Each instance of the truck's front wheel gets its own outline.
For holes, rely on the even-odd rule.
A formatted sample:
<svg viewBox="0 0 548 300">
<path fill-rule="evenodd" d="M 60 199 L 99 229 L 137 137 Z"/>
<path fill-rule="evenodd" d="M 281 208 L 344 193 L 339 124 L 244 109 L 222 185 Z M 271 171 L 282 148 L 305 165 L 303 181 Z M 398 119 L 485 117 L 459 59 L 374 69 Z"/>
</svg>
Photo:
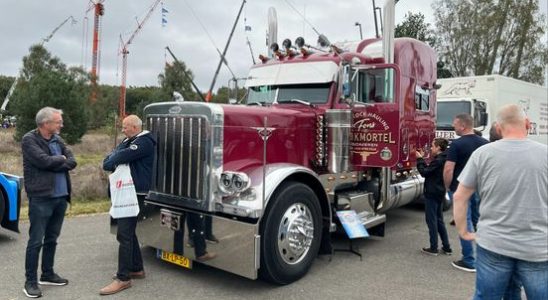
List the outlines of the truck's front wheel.
<svg viewBox="0 0 548 300">
<path fill-rule="evenodd" d="M 260 274 L 262 279 L 278 284 L 288 284 L 301 278 L 306 274 L 318 253 L 321 235 L 321 211 L 318 199 L 311 188 L 301 183 L 293 182 L 286 182 L 280 186 L 272 198 L 261 225 L 261 261 Z"/>
</svg>

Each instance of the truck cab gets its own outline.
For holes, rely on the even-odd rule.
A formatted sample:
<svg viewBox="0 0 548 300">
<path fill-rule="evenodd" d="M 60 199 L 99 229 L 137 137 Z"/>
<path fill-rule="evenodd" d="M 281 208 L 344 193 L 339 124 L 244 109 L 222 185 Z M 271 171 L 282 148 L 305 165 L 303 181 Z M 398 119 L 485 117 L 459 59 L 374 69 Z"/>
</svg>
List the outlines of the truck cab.
<svg viewBox="0 0 548 300">
<path fill-rule="evenodd" d="M 446 99 L 439 99 L 437 103 L 437 116 L 436 137 L 443 138 L 450 140 L 453 140 L 457 138 L 452 123 L 455 116 L 462 113 L 466 113 L 470 115 L 474 118 L 474 129 L 480 132 L 488 133 L 491 125 L 488 121 L 487 103 L 486 99 L 464 98 Z"/>
</svg>

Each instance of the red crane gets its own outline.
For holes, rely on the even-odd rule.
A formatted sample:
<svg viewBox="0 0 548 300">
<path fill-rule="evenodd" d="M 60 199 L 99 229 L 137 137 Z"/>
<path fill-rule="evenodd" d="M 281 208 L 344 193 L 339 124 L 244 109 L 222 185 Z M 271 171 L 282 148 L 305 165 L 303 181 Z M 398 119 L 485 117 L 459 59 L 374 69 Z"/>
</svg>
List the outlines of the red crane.
<svg viewBox="0 0 548 300">
<path fill-rule="evenodd" d="M 120 121 L 126 116 L 125 112 L 126 90 L 126 83 L 127 61 L 127 55 L 129 54 L 128 47 L 131 43 L 137 34 L 142 28 L 150 16 L 161 0 L 155 0 L 148 12 L 141 22 L 137 21 L 137 27 L 127 41 L 123 42 L 121 35 L 120 40 L 122 46 L 120 51 L 122 55 L 122 74 L 120 90 L 119 107 L 119 117 Z"/>
<path fill-rule="evenodd" d="M 91 102 L 95 103 L 97 99 L 97 92 L 98 88 L 97 83 L 100 63 L 99 58 L 99 41 L 101 26 L 101 18 L 104 14 L 104 5 L 102 4 L 105 0 L 100 0 L 91 3 L 92 5 L 88 11 L 92 8 L 94 8 L 94 27 L 93 36 L 92 55 L 91 76 L 92 90 L 91 97 Z"/>
</svg>

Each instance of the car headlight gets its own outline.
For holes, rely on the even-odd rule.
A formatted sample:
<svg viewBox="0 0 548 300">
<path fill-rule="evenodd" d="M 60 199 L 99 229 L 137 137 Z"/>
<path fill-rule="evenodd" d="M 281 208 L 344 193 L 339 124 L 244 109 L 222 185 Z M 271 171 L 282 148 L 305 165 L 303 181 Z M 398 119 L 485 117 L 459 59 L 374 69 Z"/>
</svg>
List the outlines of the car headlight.
<svg viewBox="0 0 548 300">
<path fill-rule="evenodd" d="M 247 174 L 239 172 L 232 172 L 228 171 L 222 173 L 219 179 L 219 188 L 223 194 L 228 195 L 232 195 L 240 193 L 244 191 L 249 188 L 250 184 L 250 180 Z"/>
</svg>

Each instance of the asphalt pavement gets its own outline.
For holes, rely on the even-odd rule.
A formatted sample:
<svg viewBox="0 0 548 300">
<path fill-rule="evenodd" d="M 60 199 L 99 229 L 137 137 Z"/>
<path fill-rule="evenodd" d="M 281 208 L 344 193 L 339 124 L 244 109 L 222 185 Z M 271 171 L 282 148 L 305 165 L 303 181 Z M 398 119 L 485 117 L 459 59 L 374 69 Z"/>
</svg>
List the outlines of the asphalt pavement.
<svg viewBox="0 0 548 300">
<path fill-rule="evenodd" d="M 450 299 L 470 299 L 474 290 L 475 274 L 463 272 L 452 267 L 450 261 L 459 259 L 460 247 L 454 227 L 448 226 L 451 244 L 454 252 L 452 256 L 441 255 L 434 257 L 421 253 L 420 249 L 428 245 L 428 235 L 422 207 L 412 206 L 394 210 L 387 215 L 386 237 L 379 239 L 362 239 L 355 242 L 363 256 L 363 260 L 349 252 L 337 252 L 332 256 L 319 256 L 308 274 L 300 280 L 285 286 L 277 286 L 257 280 L 252 280 L 196 263 L 191 271 L 156 258 L 154 249 L 147 247 L 142 248 L 146 274 L 146 279 L 133 280 L 133 287 L 118 294 L 109 296 L 99 296 L 99 289 L 111 282 L 111 278 L 116 271 L 117 261 L 117 243 L 115 237 L 109 233 L 109 216 L 105 214 L 66 218 L 58 245 L 55 268 L 56 272 L 70 281 L 66 287 L 43 286 L 42 291 L 45 299 L 285 299 Z M 0 228 L 0 299 L 27 299 L 22 290 L 24 283 L 24 259 L 29 223 L 21 222 L 21 234 L 15 234 Z M 336 237 L 336 248 L 347 247 L 347 239 Z M 450 221 L 451 215 L 449 211 L 445 215 L 446 224 Z"/>
</svg>

